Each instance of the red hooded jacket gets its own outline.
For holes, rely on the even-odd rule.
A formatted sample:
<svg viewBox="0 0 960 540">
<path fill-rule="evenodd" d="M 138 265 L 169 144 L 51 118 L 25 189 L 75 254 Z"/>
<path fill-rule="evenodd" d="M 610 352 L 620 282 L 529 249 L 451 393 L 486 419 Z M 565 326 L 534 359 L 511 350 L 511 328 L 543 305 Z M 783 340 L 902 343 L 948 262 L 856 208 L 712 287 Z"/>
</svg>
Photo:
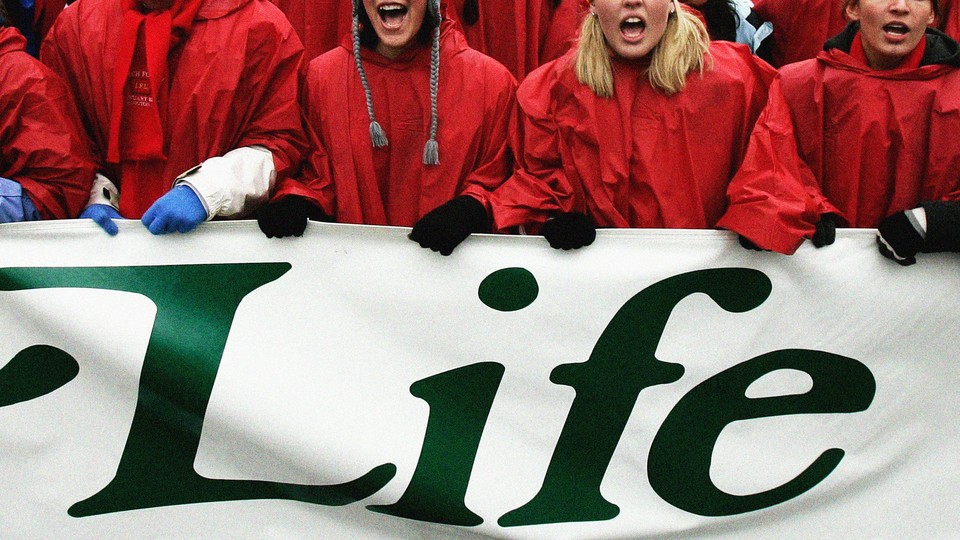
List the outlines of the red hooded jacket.
<svg viewBox="0 0 960 540">
<path fill-rule="evenodd" d="M 271 151 L 279 179 L 298 169 L 305 145 L 297 99 L 297 78 L 303 48 L 283 14 L 267 0 L 206 0 L 200 8 L 187 38 L 168 55 L 169 83 L 163 146 L 166 157 L 156 176 L 160 195 L 172 185 L 177 176 L 208 159 L 240 147 L 258 145 Z M 117 63 L 117 46 L 123 14 L 120 0 L 82 0 L 63 10 L 42 48 L 41 59 L 63 77 L 71 89 L 94 150 L 99 170 L 119 185 L 122 200 L 123 182 L 119 166 L 106 162 L 113 95 L 114 67 Z M 140 217 L 152 201 L 145 201 L 127 217 Z"/>
<path fill-rule="evenodd" d="M 575 51 L 531 73 L 518 90 L 523 149 L 515 174 L 496 191 L 491 202 L 496 228 L 503 231 L 521 225 L 535 232 L 544 221 L 556 213 L 574 211 L 587 213 L 599 227 L 668 228 L 712 228 L 726 207 L 725 188 L 741 161 L 753 123 L 764 106 L 768 85 L 776 73 L 770 66 L 754 57 L 746 46 L 725 42 L 711 43 L 712 68 L 688 74 L 685 88 L 671 97 L 652 87 L 647 78 L 645 63 L 614 60 L 614 98 L 600 98 L 576 78 L 573 66 Z"/>
<path fill-rule="evenodd" d="M 70 92 L 61 79 L 48 68 L 25 52 L 26 40 L 14 27 L 0 27 L 0 176 L 13 180 L 21 184 L 44 219 L 76 217 L 88 200 L 94 173 L 94 166 Z"/>
<path fill-rule="evenodd" d="M 719 225 L 745 236 L 761 248 L 792 254 L 805 238 L 811 237 L 822 214 L 835 213 L 847 227 L 876 227 L 882 218 L 930 200 L 958 200 L 960 193 L 960 114 L 960 45 L 935 30 L 927 29 L 925 53 L 920 67 L 875 72 L 848 54 L 857 30 L 851 25 L 816 59 L 784 67 L 772 85 L 768 105 L 758 121 L 746 158 L 729 189 L 730 206 Z"/>
<path fill-rule="evenodd" d="M 374 149 L 370 135 L 370 118 L 348 35 L 340 47 L 311 61 L 301 99 L 311 149 L 299 181 L 287 180 L 278 187 L 275 199 L 291 194 L 309 198 L 342 223 L 412 226 L 422 215 L 458 195 L 469 195 L 486 205 L 489 193 L 510 175 L 513 159 L 507 143 L 515 107 L 516 81 L 502 65 L 470 48 L 453 23 L 446 19 L 442 22 L 438 104 L 439 165 L 423 165 L 422 158 L 431 123 L 430 82 L 430 44 L 416 45 L 391 61 L 366 47 L 360 52 L 371 91 L 376 118 L 386 133 L 390 145 Z"/>
</svg>

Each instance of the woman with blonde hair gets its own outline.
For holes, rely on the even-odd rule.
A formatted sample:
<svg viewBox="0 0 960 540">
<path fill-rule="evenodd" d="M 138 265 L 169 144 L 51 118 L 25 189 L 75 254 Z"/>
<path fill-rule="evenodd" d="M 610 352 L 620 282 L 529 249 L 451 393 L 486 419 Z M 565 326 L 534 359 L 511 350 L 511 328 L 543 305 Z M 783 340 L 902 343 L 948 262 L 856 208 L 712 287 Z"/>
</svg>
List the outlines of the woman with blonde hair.
<svg viewBox="0 0 960 540">
<path fill-rule="evenodd" d="M 491 203 L 496 229 L 541 232 L 554 248 L 578 248 L 593 242 L 596 227 L 671 228 L 712 228 L 724 212 L 726 187 L 742 158 L 753 123 L 764 106 L 768 85 L 775 71 L 752 55 L 746 46 L 725 42 L 711 43 L 703 23 L 674 0 L 593 0 L 575 50 L 529 74 L 518 90 L 522 149 L 515 174 L 494 193 Z"/>
</svg>

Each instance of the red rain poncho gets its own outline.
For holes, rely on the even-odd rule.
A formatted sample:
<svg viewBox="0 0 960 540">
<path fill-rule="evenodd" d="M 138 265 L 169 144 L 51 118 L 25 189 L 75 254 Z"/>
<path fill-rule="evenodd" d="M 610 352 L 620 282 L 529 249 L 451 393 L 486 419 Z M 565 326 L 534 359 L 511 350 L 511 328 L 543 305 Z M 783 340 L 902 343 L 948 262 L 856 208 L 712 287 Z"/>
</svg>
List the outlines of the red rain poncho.
<svg viewBox="0 0 960 540">
<path fill-rule="evenodd" d="M 369 132 L 370 118 L 348 35 L 340 47 L 311 61 L 301 99 L 311 148 L 301 181 L 288 180 L 278 187 L 274 200 L 292 193 L 312 199 L 339 222 L 348 223 L 411 226 L 427 212 L 456 196 L 469 195 L 486 205 L 489 193 L 510 175 L 512 163 L 507 140 L 515 106 L 516 81 L 502 65 L 469 48 L 451 20 L 442 22 L 438 104 L 439 165 L 423 165 L 422 160 L 431 122 L 429 74 L 430 70 L 430 45 L 416 45 L 392 61 L 364 47 L 361 54 L 372 95 L 375 114 L 386 133 L 390 145 L 373 149 Z"/>
<path fill-rule="evenodd" d="M 815 59 L 782 68 L 771 89 L 768 105 L 758 121 L 744 164 L 729 188 L 730 207 L 719 225 L 744 235 L 761 248 L 792 254 L 804 239 L 811 237 L 822 214 L 835 213 L 850 227 L 876 227 L 882 218 L 929 200 L 957 200 L 960 187 L 960 95 L 960 57 L 957 44 L 945 36 L 928 29 L 926 48 L 920 67 L 875 72 L 848 54 L 856 30 L 852 26 L 830 43 L 836 45 Z"/>
<path fill-rule="evenodd" d="M 109 163 L 112 107 L 115 103 L 114 69 L 118 64 L 118 46 L 124 14 L 121 0 L 84 0 L 64 9 L 42 47 L 41 59 L 59 73 L 70 87 L 93 144 L 100 171 L 120 186 L 120 213 L 129 218 L 139 218 L 154 201 L 169 190 L 177 176 L 206 160 L 237 148 L 258 145 L 271 151 L 278 178 L 298 168 L 305 143 L 296 99 L 298 71 L 303 48 L 283 14 L 267 0 L 207 0 L 202 3 L 185 38 L 171 48 L 166 60 L 170 83 L 160 92 L 159 109 L 163 130 L 161 148 L 167 158 Z M 137 171 L 138 190 L 124 192 L 122 170 Z M 129 148 L 152 134 L 129 134 L 122 139 L 120 148 Z M 265 193 L 249 193 L 249 199 L 264 199 Z M 128 87 L 137 85 L 132 70 Z"/>
<path fill-rule="evenodd" d="M 491 202 L 497 229 L 506 230 L 521 225 L 533 232 L 552 214 L 574 211 L 588 213 L 599 227 L 668 228 L 712 228 L 726 207 L 726 186 L 740 164 L 753 123 L 764 106 L 768 85 L 775 72 L 767 64 L 755 58 L 745 46 L 716 41 L 710 46 L 714 66 L 701 74 L 689 73 L 685 88 L 670 98 L 650 85 L 646 75 L 646 64 L 614 60 L 614 98 L 600 98 L 577 80 L 572 66 L 574 52 L 532 73 L 521 85 L 518 94 L 524 148 L 515 175 L 496 191 Z"/>
<path fill-rule="evenodd" d="M 44 219 L 75 218 L 87 202 L 93 178 L 93 164 L 70 91 L 58 76 L 25 52 L 26 40 L 14 27 L 0 27 L 0 176 L 19 182 Z"/>
</svg>

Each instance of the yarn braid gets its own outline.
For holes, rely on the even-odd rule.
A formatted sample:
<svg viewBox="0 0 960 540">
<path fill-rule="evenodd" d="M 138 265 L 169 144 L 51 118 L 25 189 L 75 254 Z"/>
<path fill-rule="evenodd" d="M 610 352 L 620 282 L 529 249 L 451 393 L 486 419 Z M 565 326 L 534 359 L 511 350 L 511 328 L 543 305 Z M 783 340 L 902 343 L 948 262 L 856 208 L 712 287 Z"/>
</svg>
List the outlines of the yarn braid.
<svg viewBox="0 0 960 540">
<path fill-rule="evenodd" d="M 440 25 L 438 24 L 434 31 L 433 43 L 431 49 L 430 91 L 431 105 L 431 117 L 430 136 L 424 148 L 423 163 L 427 165 L 435 165 L 439 164 L 439 151 L 436 139 L 438 124 L 438 109 L 437 105 L 438 97 L 439 73 L 440 63 Z"/>
<path fill-rule="evenodd" d="M 380 148 L 388 145 L 388 140 L 381 126 L 376 120 L 373 105 L 371 90 L 362 63 L 360 49 L 359 26 L 359 15 L 355 5 L 353 19 L 352 37 L 353 39 L 353 52 L 365 96 L 368 113 L 371 122 L 369 128 L 372 143 L 375 148 Z"/>
</svg>

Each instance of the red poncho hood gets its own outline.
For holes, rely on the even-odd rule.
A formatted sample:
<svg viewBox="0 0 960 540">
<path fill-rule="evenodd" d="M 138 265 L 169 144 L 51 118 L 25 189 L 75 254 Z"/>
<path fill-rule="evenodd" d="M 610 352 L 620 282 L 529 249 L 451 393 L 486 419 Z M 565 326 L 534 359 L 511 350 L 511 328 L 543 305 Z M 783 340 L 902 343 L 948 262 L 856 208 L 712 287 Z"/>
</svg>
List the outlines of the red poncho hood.
<svg viewBox="0 0 960 540">
<path fill-rule="evenodd" d="M 24 51 L 26 47 L 26 40 L 22 34 L 14 27 L 0 27 L 0 54 L 17 51 Z"/>
</svg>

